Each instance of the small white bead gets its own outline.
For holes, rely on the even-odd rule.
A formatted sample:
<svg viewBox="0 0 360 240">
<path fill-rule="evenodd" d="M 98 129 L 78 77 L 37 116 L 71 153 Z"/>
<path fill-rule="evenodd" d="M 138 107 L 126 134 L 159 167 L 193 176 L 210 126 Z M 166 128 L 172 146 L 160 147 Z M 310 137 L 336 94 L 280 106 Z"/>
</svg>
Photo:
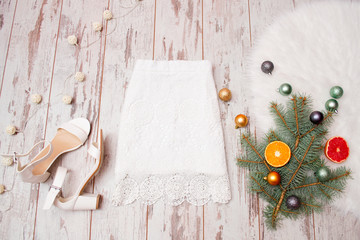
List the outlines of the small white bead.
<svg viewBox="0 0 360 240">
<path fill-rule="evenodd" d="M 109 20 L 112 19 L 113 15 L 112 17 L 112 12 L 109 10 L 105 10 L 103 13 L 103 17 L 105 20 Z"/>
<path fill-rule="evenodd" d="M 99 22 L 93 22 L 93 27 L 94 31 L 96 31 L 97 32 L 102 30 L 102 24 Z"/>
<path fill-rule="evenodd" d="M 76 72 L 75 76 L 74 77 L 77 81 L 81 82 L 84 81 L 85 77 L 85 75 L 81 72 Z"/>
<path fill-rule="evenodd" d="M 11 166 L 13 163 L 13 158 L 9 157 L 3 157 L 1 162 L 3 166 Z"/>
<path fill-rule="evenodd" d="M 77 43 L 77 37 L 74 35 L 70 35 L 69 37 L 68 35 L 67 41 L 68 39 L 68 43 L 72 45 L 76 45 Z"/>
<path fill-rule="evenodd" d="M 12 125 L 8 125 L 10 126 L 7 126 L 6 131 L 9 135 L 14 135 L 16 132 L 16 127 Z"/>
<path fill-rule="evenodd" d="M 71 104 L 72 100 L 72 97 L 67 95 L 64 95 L 62 99 L 63 103 L 67 104 Z"/>
<path fill-rule="evenodd" d="M 31 101 L 34 103 L 39 104 L 42 100 L 42 99 L 41 95 L 37 94 L 33 94 L 31 97 Z"/>
<path fill-rule="evenodd" d="M 5 186 L 2 184 L 0 184 L 0 194 L 4 193 L 5 191 Z"/>
</svg>

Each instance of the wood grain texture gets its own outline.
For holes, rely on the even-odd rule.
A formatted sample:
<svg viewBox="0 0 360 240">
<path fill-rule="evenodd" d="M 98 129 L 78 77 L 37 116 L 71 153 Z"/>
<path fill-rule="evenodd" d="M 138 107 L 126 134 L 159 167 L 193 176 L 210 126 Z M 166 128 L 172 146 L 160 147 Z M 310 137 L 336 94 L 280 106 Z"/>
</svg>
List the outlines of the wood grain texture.
<svg viewBox="0 0 360 240">
<path fill-rule="evenodd" d="M 58 127 L 63 123 L 75 118 L 82 117 L 88 119 L 91 123 L 92 129 L 89 139 L 83 147 L 76 151 L 62 155 L 51 168 L 50 171 L 54 173 L 57 166 L 62 166 L 68 169 L 68 173 L 65 179 L 64 187 L 62 193 L 64 197 L 70 197 L 77 189 L 91 168 L 95 161 L 87 152 L 88 145 L 96 139 L 97 133 L 95 124 L 97 119 L 100 96 L 100 91 L 101 81 L 100 77 L 102 70 L 102 45 L 104 33 L 95 32 L 92 27 L 92 21 L 102 21 L 102 16 L 103 10 L 108 4 L 107 0 L 97 1 L 76 1 L 64 0 L 62 3 L 62 8 L 57 47 L 54 62 L 54 70 L 51 88 L 51 94 L 47 122 L 46 139 L 51 140 L 55 134 Z M 52 183 L 52 178 L 40 186 L 39 203 L 37 215 L 35 239 L 88 239 L 90 234 L 91 212 L 87 211 L 67 212 L 54 207 L 47 211 L 42 210 L 42 206 L 45 200 L 49 187 Z M 72 34 L 76 35 L 78 39 L 78 46 L 71 46 L 67 41 L 67 37 Z M 78 82 L 74 79 L 74 75 L 78 70 L 85 74 L 86 78 L 84 82 Z M 73 101 L 71 105 L 65 105 L 62 100 L 63 95 L 68 95 L 73 97 Z M 46 231 L 51 228 L 58 234 L 54 237 L 52 232 Z M 84 191 L 92 192 L 91 185 Z"/>
<path fill-rule="evenodd" d="M 326 206 L 323 212 L 317 214 L 313 214 L 314 238 L 317 239 L 333 239 L 337 238 L 348 239 L 360 239 L 360 221 L 351 213 L 346 214 L 339 212 L 339 209 L 331 206 Z M 295 9 L 301 7 L 301 5 L 306 4 L 313 2 L 320 1 L 318 0 L 294 0 L 293 3 Z"/>
<path fill-rule="evenodd" d="M 190 0 L 173 0 L 164 2 L 156 1 L 159 3 L 156 8 L 156 25 L 154 51 L 154 60 L 202 60 L 202 28 L 201 24 L 202 10 L 201 0 L 194 1 Z M 182 205 L 174 207 L 166 205 L 162 201 L 149 207 L 148 222 L 148 239 L 203 239 L 203 207 L 198 207 L 185 202 Z"/>
<path fill-rule="evenodd" d="M 250 19 L 251 33 L 252 41 L 252 45 L 256 45 L 256 40 L 260 37 L 262 32 L 274 21 L 276 17 L 288 11 L 292 11 L 294 8 L 294 2 L 289 0 L 287 1 L 278 0 L 274 1 L 266 1 L 254 0 L 249 3 Z M 267 204 L 261 200 L 259 201 L 260 213 L 260 230 L 261 238 L 268 239 L 273 239 L 286 238 L 289 236 L 293 236 L 294 239 L 314 239 L 314 231 L 313 220 L 312 216 L 303 217 L 296 221 L 291 220 L 287 219 L 282 222 L 281 231 L 271 231 L 267 229 L 264 223 L 263 211 L 262 210 Z M 256 122 L 256 116 L 254 116 L 254 122 Z M 263 136 L 259 136 L 260 138 Z"/>
<path fill-rule="evenodd" d="M 59 4 L 56 2 L 22 1 L 17 6 L 5 72 L 0 102 L 0 111 L 1 115 L 0 128 L 4 130 L 9 123 L 16 126 L 20 132 L 13 136 L 8 136 L 4 131 L 0 131 L 1 147 L 1 152 L 8 152 L 16 151 L 21 153 L 29 150 L 33 144 L 44 137 L 47 108 L 47 100 L 50 93 L 49 89 L 50 83 L 59 15 Z M 3 185 L 12 190 L 1 196 L 1 200 L 10 205 L 9 211 L 2 211 L 0 234 L 0 239 L 31 239 L 33 235 L 37 206 L 39 184 L 23 183 L 16 173 L 15 167 L 1 168 L 0 172 L 3 177 Z M 36 105 L 31 103 L 30 96 L 35 93 L 40 93 L 43 97 L 43 103 Z M 25 159 L 20 159 L 24 165 L 29 160 Z"/>
<path fill-rule="evenodd" d="M 155 6 L 154 1 L 146 1 L 140 2 L 137 6 L 135 1 L 110 1 L 110 9 L 113 13 L 115 19 L 108 22 L 107 29 L 108 36 L 105 41 L 105 51 L 104 63 L 101 106 L 100 108 L 99 125 L 104 130 L 105 142 L 105 158 L 102 169 L 96 178 L 94 192 L 101 193 L 103 197 L 101 208 L 97 211 L 93 211 L 91 235 L 93 239 L 146 239 L 147 227 L 146 229 L 147 207 L 139 202 L 134 203 L 133 205 L 118 207 L 113 206 L 110 201 L 116 184 L 115 180 L 114 171 L 116 161 L 122 160 L 117 158 L 116 151 L 118 135 L 120 113 L 128 83 L 131 77 L 134 64 L 137 59 L 151 59 L 153 54 L 154 16 L 154 12 Z"/>
<path fill-rule="evenodd" d="M 0 45 L 0 72 L 1 76 L 0 89 L 0 94 L 1 96 L 1 91 L 3 80 L 5 67 L 8 53 L 9 45 L 11 38 L 13 26 L 13 23 L 15 15 L 17 4 L 17 0 L 12 0 L 14 1 L 1 1 L 0 4 L 0 40 L 1 38 Z"/>
<path fill-rule="evenodd" d="M 0 239 L 205 239 L 360 239 L 360 221 L 350 214 L 345 216 L 336 209 L 328 206 L 323 213 L 301 218 L 296 221 L 286 220 L 278 231 L 270 231 L 265 228 L 262 213 L 265 204 L 254 195 L 247 192 L 247 172 L 235 166 L 235 158 L 243 151 L 238 137 L 244 131 L 256 132 L 256 116 L 252 116 L 247 95 L 246 58 L 262 32 L 282 12 L 291 11 L 304 3 L 317 0 L 275 0 L 271 1 L 251 0 L 212 1 L 194 0 L 144 0 L 139 3 L 135 0 L 27 1 L 8 0 L 0 2 L 0 72 L 3 76 L 0 100 L 0 152 L 25 151 L 42 138 L 51 140 L 60 124 L 76 117 L 86 117 L 91 121 L 92 131 L 85 146 L 60 158 L 50 170 L 54 172 L 59 165 L 70 169 L 63 191 L 66 197 L 72 194 L 95 161 L 86 152 L 90 143 L 96 139 L 99 128 L 103 128 L 105 139 L 105 157 L 100 174 L 86 187 L 85 192 L 100 193 L 103 197 L 99 211 L 66 212 L 54 207 L 49 211 L 43 211 L 42 207 L 52 178 L 44 184 L 23 184 L 14 167 L 0 167 L 1 183 L 12 190 L 0 195 Z M 176 207 L 166 206 L 161 202 L 149 207 L 138 202 L 128 206 L 116 207 L 111 205 L 110 199 L 115 186 L 114 168 L 117 160 L 116 152 L 120 111 L 136 59 L 153 59 L 161 60 L 193 60 L 208 59 L 213 63 L 213 74 L 217 89 L 227 87 L 232 90 L 233 98 L 229 103 L 219 102 L 224 133 L 227 161 L 232 191 L 232 200 L 226 205 L 210 204 L 203 207 L 197 207 L 186 203 Z M 246 129 L 237 131 L 233 129 L 233 119 L 239 112 L 250 116 L 250 126 Z M 21 132 L 9 137 L 3 130 L 10 124 L 16 125 Z M 39 105 L 32 104 L 29 97 L 34 93 L 40 93 L 44 101 Z M 104 27 L 102 33 L 95 33 L 92 28 L 92 21 L 101 21 Z M 108 22 L 102 21 L 102 12 L 109 8 L 115 17 Z M 67 35 L 75 34 L 79 40 L 79 46 L 72 46 L 67 43 Z M 73 74 L 78 71 L 84 72 L 87 78 L 81 83 L 74 81 Z M 60 99 L 66 94 L 74 97 L 73 105 L 64 105 Z"/>
<path fill-rule="evenodd" d="M 244 70 L 245 54 L 250 48 L 249 14 L 247 1 L 213 1 L 212 4 L 208 4 L 204 5 L 204 57 L 213 63 L 213 73 L 218 92 L 223 87 L 229 88 L 232 92 L 233 97 L 231 101 L 227 103 L 219 101 L 223 126 L 227 160 L 227 165 L 231 183 L 232 195 L 232 199 L 229 204 L 210 204 L 205 207 L 205 239 L 258 239 L 259 235 L 258 216 L 259 212 L 256 195 L 249 194 L 247 190 L 247 178 L 244 169 L 239 169 L 236 165 L 236 157 L 242 150 L 239 139 L 244 130 L 234 130 L 234 119 L 237 114 L 243 113 L 249 116 L 247 107 L 246 86 L 247 80 L 244 75 Z"/>
</svg>

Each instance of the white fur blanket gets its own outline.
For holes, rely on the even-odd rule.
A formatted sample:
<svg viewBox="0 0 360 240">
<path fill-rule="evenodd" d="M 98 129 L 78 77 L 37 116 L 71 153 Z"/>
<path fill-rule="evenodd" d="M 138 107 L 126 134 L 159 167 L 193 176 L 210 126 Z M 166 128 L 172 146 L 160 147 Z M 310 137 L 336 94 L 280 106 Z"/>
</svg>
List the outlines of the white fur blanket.
<svg viewBox="0 0 360 240">
<path fill-rule="evenodd" d="M 343 136 L 347 141 L 350 148 L 350 157 L 342 164 L 352 169 L 353 180 L 349 180 L 345 194 L 338 200 L 334 204 L 343 210 L 350 211 L 360 217 L 360 122 L 360 6 L 359 2 L 339 1 L 335 2 L 322 2 L 301 6 L 294 11 L 286 14 L 277 19 L 264 33 L 258 40 L 249 59 L 248 76 L 251 80 L 251 96 L 253 105 L 250 109 L 251 118 L 257 128 L 259 137 L 274 125 L 268 109 L 269 102 L 275 100 L 284 104 L 288 98 L 279 94 L 277 90 L 281 84 L 286 82 L 292 84 L 293 92 L 306 93 L 312 96 L 314 110 L 323 110 L 325 102 L 330 98 L 329 90 L 332 86 L 339 85 L 345 90 L 342 98 L 338 99 L 339 105 L 339 111 L 331 128 L 328 137 L 335 136 Z M 266 60 L 273 61 L 275 68 L 272 75 L 266 75 L 260 70 L 261 63 Z M 328 166 L 340 166 L 331 162 L 327 160 Z"/>
</svg>

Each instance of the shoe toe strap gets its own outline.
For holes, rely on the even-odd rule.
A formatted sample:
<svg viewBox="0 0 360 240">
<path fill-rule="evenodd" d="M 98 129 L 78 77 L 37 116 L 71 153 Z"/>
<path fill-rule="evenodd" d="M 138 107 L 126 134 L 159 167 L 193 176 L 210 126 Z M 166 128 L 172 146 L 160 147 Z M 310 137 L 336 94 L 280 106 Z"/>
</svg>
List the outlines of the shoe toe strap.
<svg viewBox="0 0 360 240">
<path fill-rule="evenodd" d="M 83 143 L 85 142 L 88 136 L 88 135 L 84 130 L 77 126 L 73 124 L 69 123 L 63 123 L 59 128 L 59 129 L 63 129 L 74 135 Z"/>
<path fill-rule="evenodd" d="M 53 204 L 56 198 L 60 192 L 62 188 L 62 186 L 64 182 L 67 171 L 67 169 L 63 167 L 58 167 L 54 178 L 53 184 L 51 185 L 45 201 L 45 203 L 43 207 L 44 210 L 49 209 Z"/>
</svg>

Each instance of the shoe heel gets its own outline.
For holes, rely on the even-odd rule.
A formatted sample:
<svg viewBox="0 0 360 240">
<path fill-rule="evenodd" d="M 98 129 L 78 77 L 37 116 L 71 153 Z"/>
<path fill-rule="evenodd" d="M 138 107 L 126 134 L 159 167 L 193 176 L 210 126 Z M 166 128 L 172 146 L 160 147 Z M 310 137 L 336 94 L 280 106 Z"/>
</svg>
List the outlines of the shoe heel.
<svg viewBox="0 0 360 240">
<path fill-rule="evenodd" d="M 94 194 L 84 193 L 78 197 L 75 203 L 73 210 L 93 210 L 98 209 L 99 205 L 100 197 L 102 195 L 98 194 Z"/>
</svg>

